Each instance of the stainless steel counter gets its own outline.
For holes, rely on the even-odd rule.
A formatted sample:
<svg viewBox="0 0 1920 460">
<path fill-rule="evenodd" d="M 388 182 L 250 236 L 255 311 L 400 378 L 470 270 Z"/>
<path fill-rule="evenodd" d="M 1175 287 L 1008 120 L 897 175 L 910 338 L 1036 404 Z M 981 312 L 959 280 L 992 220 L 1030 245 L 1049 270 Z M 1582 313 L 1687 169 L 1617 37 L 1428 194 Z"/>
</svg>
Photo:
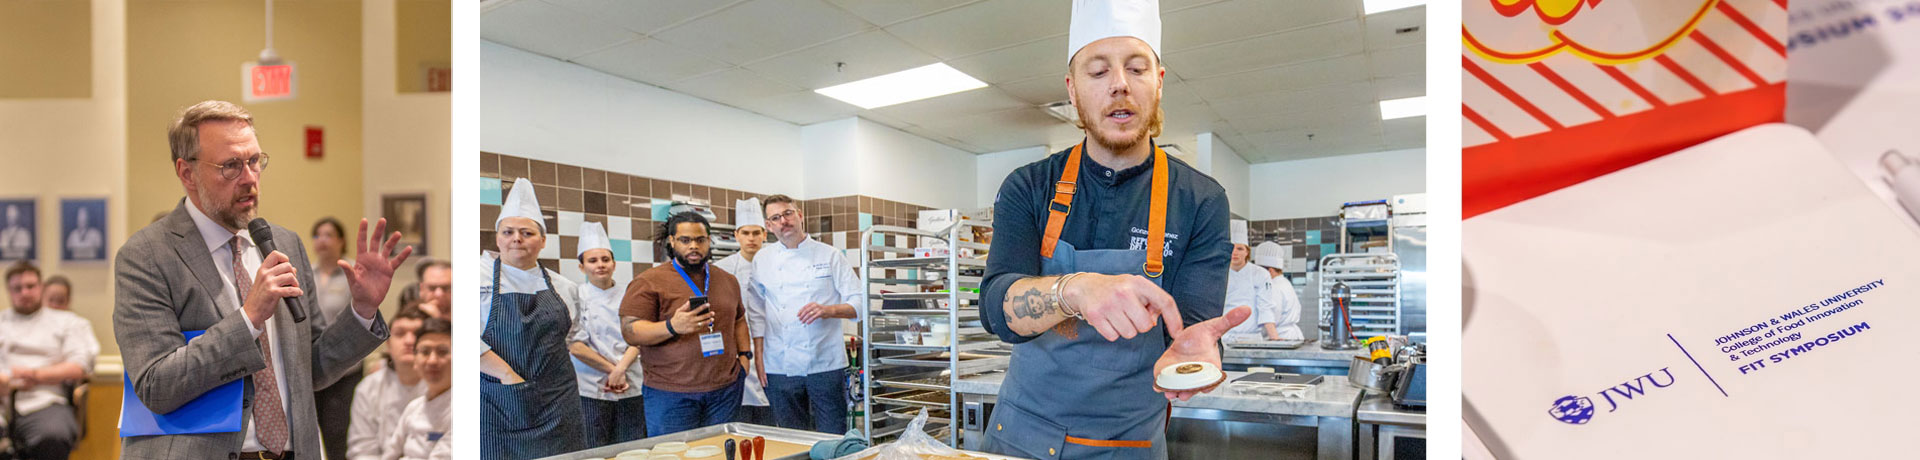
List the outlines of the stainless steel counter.
<svg viewBox="0 0 1920 460">
<path fill-rule="evenodd" d="M 1404 409 L 1396 407 L 1387 395 L 1372 392 L 1368 392 L 1366 396 L 1360 400 L 1354 417 L 1359 424 L 1372 424 L 1425 427 L 1426 423 L 1426 411 Z"/>
<path fill-rule="evenodd" d="M 1351 357 L 1360 356 L 1361 350 L 1323 350 L 1316 339 L 1294 349 L 1255 349 L 1224 346 L 1222 352 L 1222 363 L 1231 369 L 1257 366 L 1274 367 L 1284 372 L 1301 373 L 1334 376 L 1345 376 Z"/>
<path fill-rule="evenodd" d="M 1361 399 L 1356 408 L 1355 416 L 1360 442 L 1360 458 L 1373 459 L 1425 458 L 1425 438 L 1426 414 L 1424 410 L 1399 408 L 1393 405 L 1389 396 L 1375 392 L 1367 392 Z"/>
<path fill-rule="evenodd" d="M 1352 459 L 1354 440 L 1354 410 L 1362 392 L 1346 383 L 1345 377 L 1330 376 L 1300 398 L 1237 394 L 1223 386 L 1213 391 L 1173 405 L 1172 416 L 1181 419 L 1203 421 L 1248 423 L 1262 425 L 1286 425 L 1313 429 L 1318 442 L 1315 457 L 1323 459 Z M 968 411 L 979 405 L 995 403 L 1005 376 L 1003 372 L 965 377 L 953 384 Z M 1228 371 L 1227 382 L 1245 376 L 1246 372 Z M 1239 437 L 1227 437 L 1232 441 L 1245 441 Z M 1235 458 L 1230 455 L 1213 458 Z"/>
</svg>

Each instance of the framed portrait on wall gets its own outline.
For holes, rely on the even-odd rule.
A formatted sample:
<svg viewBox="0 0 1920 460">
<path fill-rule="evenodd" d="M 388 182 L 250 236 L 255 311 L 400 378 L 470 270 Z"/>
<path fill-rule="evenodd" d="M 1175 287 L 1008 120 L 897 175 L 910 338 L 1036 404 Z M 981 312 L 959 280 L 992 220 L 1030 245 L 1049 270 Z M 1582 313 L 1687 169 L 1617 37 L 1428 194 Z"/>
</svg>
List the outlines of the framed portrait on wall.
<svg viewBox="0 0 1920 460">
<path fill-rule="evenodd" d="M 19 198 L 17 199 L 0 199 L 0 261 L 33 260 L 37 258 L 36 203 L 35 198 Z"/>
<path fill-rule="evenodd" d="M 103 198 L 63 198 L 60 205 L 61 217 L 60 231 L 61 255 L 63 261 L 108 261 L 108 251 L 106 243 L 107 221 L 107 200 Z"/>
<path fill-rule="evenodd" d="M 389 231 L 396 231 L 402 233 L 398 247 L 413 246 L 415 257 L 428 255 L 428 237 L 429 221 L 427 196 L 423 194 L 394 194 L 382 196 L 381 216 L 388 222 Z"/>
</svg>

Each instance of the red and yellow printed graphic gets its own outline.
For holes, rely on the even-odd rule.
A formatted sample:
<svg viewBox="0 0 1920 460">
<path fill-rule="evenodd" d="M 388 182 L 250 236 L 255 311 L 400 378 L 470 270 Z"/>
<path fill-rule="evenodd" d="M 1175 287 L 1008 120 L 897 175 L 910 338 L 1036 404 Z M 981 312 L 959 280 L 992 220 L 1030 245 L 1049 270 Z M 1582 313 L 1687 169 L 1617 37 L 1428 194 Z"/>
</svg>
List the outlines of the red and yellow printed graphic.
<svg viewBox="0 0 1920 460">
<path fill-rule="evenodd" d="M 1467 0 L 1462 10 L 1463 192 L 1464 215 L 1470 217 L 1611 172 L 1749 126 L 1782 120 L 1784 107 L 1786 0 Z"/>
</svg>

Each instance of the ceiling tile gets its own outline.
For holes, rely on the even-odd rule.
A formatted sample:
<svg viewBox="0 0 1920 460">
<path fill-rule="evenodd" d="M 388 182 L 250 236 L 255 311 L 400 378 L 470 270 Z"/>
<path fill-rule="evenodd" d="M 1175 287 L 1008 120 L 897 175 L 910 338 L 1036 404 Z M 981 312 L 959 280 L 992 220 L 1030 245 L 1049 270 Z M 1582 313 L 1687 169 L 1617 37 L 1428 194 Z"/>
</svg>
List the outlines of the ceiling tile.
<svg viewBox="0 0 1920 460">
<path fill-rule="evenodd" d="M 1377 101 L 1374 88 L 1366 82 L 1338 83 L 1317 87 L 1298 90 L 1277 91 L 1217 99 L 1208 102 L 1221 117 L 1233 119 L 1246 119 L 1267 117 L 1286 112 L 1311 111 L 1333 107 L 1359 105 Z"/>
<path fill-rule="evenodd" d="M 1204 103 L 1205 101 L 1196 94 L 1190 84 L 1180 81 L 1176 81 L 1169 79 L 1163 84 L 1161 105 L 1168 106 Z"/>
<path fill-rule="evenodd" d="M 574 59 L 579 64 L 629 79 L 662 87 L 676 81 L 728 67 L 724 64 L 709 60 L 654 39 L 641 39 Z"/>
<path fill-rule="evenodd" d="M 957 118 L 973 115 L 1032 106 L 991 87 L 987 87 L 875 109 L 870 111 L 892 116 L 914 125 L 929 125 Z"/>
<path fill-rule="evenodd" d="M 1071 5 L 1067 2 L 1018 0 L 987 0 L 889 26 L 887 30 L 911 44 L 944 60 L 952 60 L 990 50 L 1066 33 Z M 1064 47 L 1057 56 L 1058 64 L 1064 67 L 1066 59 Z"/>
<path fill-rule="evenodd" d="M 1068 96 L 1065 88 L 1064 71 L 1061 75 L 1041 76 L 1010 83 L 992 85 L 1003 90 L 1010 95 L 1031 105 L 1041 105 L 1066 100 Z"/>
<path fill-rule="evenodd" d="M 1406 76 L 1376 78 L 1372 84 L 1379 100 L 1383 100 L 1422 96 L 1427 95 L 1424 71 L 1419 74 Z"/>
<path fill-rule="evenodd" d="M 1212 101 L 1280 90 L 1296 90 L 1337 83 L 1347 83 L 1367 80 L 1369 76 L 1366 57 L 1359 55 L 1353 55 L 1202 79 L 1188 77 L 1186 81 L 1202 99 Z"/>
<path fill-rule="evenodd" d="M 885 26 L 975 1 L 976 0 L 829 0 L 834 4 L 867 21 L 876 25 Z"/>
<path fill-rule="evenodd" d="M 1303 1 L 1231 0 L 1163 14 L 1163 50 L 1169 54 L 1207 45 L 1337 21 L 1357 19 L 1362 9 L 1357 1 L 1335 1 L 1323 0 Z M 1169 11 L 1170 7 L 1163 1 L 1162 10 Z"/>
<path fill-rule="evenodd" d="M 755 99 L 742 103 L 741 108 L 799 125 L 807 125 L 850 117 L 861 111 L 858 107 L 815 93 L 809 89 L 800 91 Z"/>
<path fill-rule="evenodd" d="M 1374 76 L 1391 76 L 1424 75 L 1425 69 L 1425 47 L 1416 45 L 1380 50 L 1369 51 L 1368 55 L 1370 62 L 1370 69 Z"/>
<path fill-rule="evenodd" d="M 1167 66 L 1178 69 L 1186 79 L 1199 79 L 1236 72 L 1359 53 L 1363 51 L 1361 26 L 1358 21 L 1344 21 L 1335 23 L 1167 54 Z"/>
<path fill-rule="evenodd" d="M 1383 140 L 1388 148 L 1395 149 L 1414 148 L 1424 146 L 1425 141 L 1427 118 L 1423 116 L 1382 121 Z"/>
<path fill-rule="evenodd" d="M 1235 119 L 1231 123 L 1240 132 L 1250 134 L 1278 131 L 1309 129 L 1326 130 L 1350 127 L 1357 128 L 1363 127 L 1371 132 L 1378 132 L 1379 115 L 1377 103 L 1368 102 L 1362 104 L 1309 110 L 1291 111 L 1264 117 Z"/>
<path fill-rule="evenodd" d="M 682 93 L 736 107 L 744 107 L 752 104 L 755 100 L 798 91 L 802 89 L 763 77 L 744 69 L 736 68 L 712 73 L 673 83 L 666 87 Z"/>
<path fill-rule="evenodd" d="M 1066 71 L 1064 61 L 1060 59 L 1062 52 L 1067 46 L 1067 38 L 1064 34 L 1039 40 L 953 60 L 948 64 L 956 69 L 988 83 L 1000 83 L 1018 81 L 1042 75 L 1064 75 Z"/>
<path fill-rule="evenodd" d="M 1216 125 L 1224 126 L 1220 119 L 1210 107 L 1203 103 L 1196 104 L 1166 105 L 1161 108 L 1164 113 L 1164 130 L 1195 133 L 1211 131 Z"/>
<path fill-rule="evenodd" d="M 1177 11 L 1184 9 L 1221 2 L 1223 0 L 1164 0 L 1160 2 L 1161 10 L 1164 14 Z"/>
<path fill-rule="evenodd" d="M 1367 15 L 1363 19 L 1366 30 L 1366 45 L 1368 49 L 1376 49 L 1391 48 L 1426 43 L 1425 21 L 1425 6 L 1420 6 Z M 1402 33 L 1398 31 L 1410 28 L 1418 30 Z"/>
<path fill-rule="evenodd" d="M 985 150 L 974 153 L 988 153 L 1048 144 L 1050 130 L 1062 122 L 1046 114 L 1038 108 L 1018 108 L 1008 110 L 959 118 L 926 126 L 925 129 L 966 143 Z"/>
<path fill-rule="evenodd" d="M 804 48 L 863 31 L 871 26 L 863 20 L 820 0 L 752 0 L 720 12 L 655 33 L 654 37 L 720 61 L 738 65 Z"/>
<path fill-rule="evenodd" d="M 933 56 L 913 48 L 882 30 L 872 30 L 813 47 L 755 62 L 745 67 L 770 78 L 808 89 L 817 89 L 914 68 L 938 62 Z"/>
<path fill-rule="evenodd" d="M 519 1 L 488 10 L 482 17 L 482 38 L 524 50 L 564 60 L 568 60 L 591 51 L 640 38 L 638 34 L 554 5 L 535 1 Z"/>
<path fill-rule="evenodd" d="M 610 23 L 629 30 L 645 34 L 655 32 L 665 27 L 705 15 L 739 3 L 744 0 L 705 1 L 662 0 L 542 0 Z"/>
</svg>

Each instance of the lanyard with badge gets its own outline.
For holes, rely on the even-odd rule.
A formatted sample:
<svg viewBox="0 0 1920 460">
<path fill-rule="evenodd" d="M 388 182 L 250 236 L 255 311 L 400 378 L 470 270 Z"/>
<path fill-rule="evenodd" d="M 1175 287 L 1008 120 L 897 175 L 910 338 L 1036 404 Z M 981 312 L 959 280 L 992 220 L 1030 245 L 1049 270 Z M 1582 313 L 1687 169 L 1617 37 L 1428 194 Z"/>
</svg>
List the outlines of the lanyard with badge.
<svg viewBox="0 0 1920 460">
<path fill-rule="evenodd" d="M 703 357 L 711 357 L 721 355 L 724 351 L 724 342 L 721 334 L 713 330 L 711 319 L 708 324 L 708 333 L 698 335 Z M 703 265 L 704 286 L 696 286 L 689 276 L 676 260 L 671 261 L 674 268 L 688 286 L 695 293 L 694 300 L 702 300 L 704 304 L 710 304 L 705 302 L 707 290 L 710 286 L 711 281 L 710 270 L 710 265 Z M 689 303 L 689 309 L 696 308 L 699 306 Z"/>
</svg>

